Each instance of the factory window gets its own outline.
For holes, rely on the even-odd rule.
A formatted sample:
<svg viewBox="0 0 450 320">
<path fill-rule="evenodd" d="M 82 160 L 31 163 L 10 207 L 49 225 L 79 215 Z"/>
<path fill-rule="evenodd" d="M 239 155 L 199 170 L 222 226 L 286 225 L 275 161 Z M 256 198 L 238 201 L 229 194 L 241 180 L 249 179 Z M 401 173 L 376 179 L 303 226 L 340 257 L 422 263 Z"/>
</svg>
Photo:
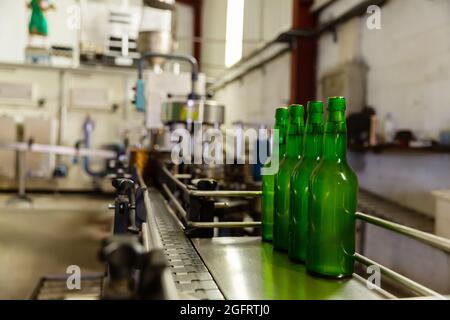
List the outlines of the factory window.
<svg viewBox="0 0 450 320">
<path fill-rule="evenodd" d="M 243 40 L 243 29 L 244 7 L 244 0 L 227 0 L 227 11 L 226 34 L 225 63 L 225 65 L 227 68 L 231 66 L 240 60 L 242 56 Z"/>
</svg>

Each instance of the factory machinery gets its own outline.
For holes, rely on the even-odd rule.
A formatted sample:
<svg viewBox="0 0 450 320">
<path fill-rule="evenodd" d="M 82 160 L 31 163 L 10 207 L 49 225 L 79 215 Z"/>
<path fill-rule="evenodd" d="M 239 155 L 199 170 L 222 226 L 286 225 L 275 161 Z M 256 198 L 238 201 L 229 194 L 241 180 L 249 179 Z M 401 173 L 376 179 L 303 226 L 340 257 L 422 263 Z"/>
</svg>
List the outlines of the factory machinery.
<svg viewBox="0 0 450 320">
<path fill-rule="evenodd" d="M 156 142 L 147 148 L 130 148 L 125 157 L 117 158 L 111 168 L 109 176 L 116 191 L 116 196 L 109 208 L 114 211 L 114 222 L 111 236 L 103 242 L 99 257 L 107 265 L 105 274 L 94 276 L 86 276 L 82 279 L 92 290 L 78 292 L 77 297 L 83 296 L 96 299 L 245 299 L 350 299 L 386 299 L 409 298 L 445 299 L 448 298 L 360 254 L 355 253 L 356 271 L 350 279 L 334 280 L 312 276 L 306 272 L 304 265 L 290 261 L 287 255 L 273 250 L 272 245 L 261 241 L 260 232 L 260 186 L 254 180 L 248 165 L 217 165 L 212 167 L 195 164 L 173 164 L 170 148 L 159 146 Z M 164 123 L 173 130 L 180 127 L 189 128 L 192 121 L 204 123 L 212 127 L 220 127 L 224 120 L 224 106 L 205 102 L 194 104 L 188 102 L 165 103 Z M 362 213 L 357 213 L 359 224 L 370 224 L 416 240 L 446 253 L 450 253 L 450 241 L 439 237 Z M 43 279 L 32 297 L 38 299 L 70 297 L 70 293 L 65 287 L 67 277 Z M 367 270 L 379 270 L 382 274 L 380 287 L 365 279 L 372 275 Z M 61 291 L 55 290 L 55 286 L 48 283 L 60 281 Z M 192 105 L 204 110 L 192 113 Z M 357 237 L 364 237 L 362 227 Z M 164 141 L 155 136 L 154 141 Z"/>
<path fill-rule="evenodd" d="M 225 119 L 225 107 L 207 97 L 201 97 L 196 91 L 198 72 L 197 61 L 191 56 L 170 54 L 170 50 L 155 50 L 152 40 L 145 41 L 147 33 L 141 33 L 141 57 L 137 64 L 139 69 L 134 102 L 138 110 L 147 112 L 146 89 L 152 83 L 144 83 L 143 70 L 146 62 L 161 63 L 167 60 L 181 60 L 191 65 L 191 90 L 187 98 L 171 96 L 163 103 L 161 117 L 165 130 L 152 130 L 150 142 L 147 146 L 129 147 L 122 154 L 94 154 L 109 159 L 108 177 L 116 191 L 114 202 L 108 206 L 114 213 L 112 235 L 103 241 L 99 255 L 106 267 L 105 273 L 97 275 L 83 275 L 81 291 L 69 291 L 66 286 L 67 276 L 43 278 L 33 294 L 34 299 L 86 298 L 99 299 L 209 299 L 213 300 L 304 299 L 322 300 L 335 299 L 367 299 L 371 300 L 406 298 L 447 299 L 441 294 L 370 259 L 359 253 L 355 254 L 356 271 L 351 278 L 338 280 L 316 277 L 307 273 L 304 265 L 290 261 L 287 255 L 274 250 L 271 244 L 261 241 L 261 188 L 254 165 L 244 164 L 217 164 L 213 165 L 181 163 L 176 165 L 171 158 L 173 132 L 178 129 L 188 130 L 193 140 L 197 124 L 201 124 L 201 134 L 209 128 L 220 129 Z M 363 225 L 370 224 L 415 240 L 445 253 L 450 254 L 450 241 L 433 235 L 362 213 L 357 213 L 359 243 L 365 238 Z M 24 151 L 36 151 L 37 146 L 22 144 L 10 147 Z M 381 272 L 381 284 L 365 280 L 377 271 Z M 88 155 L 90 149 L 52 151 Z M 147 1 L 155 5 L 170 1 Z"/>
</svg>

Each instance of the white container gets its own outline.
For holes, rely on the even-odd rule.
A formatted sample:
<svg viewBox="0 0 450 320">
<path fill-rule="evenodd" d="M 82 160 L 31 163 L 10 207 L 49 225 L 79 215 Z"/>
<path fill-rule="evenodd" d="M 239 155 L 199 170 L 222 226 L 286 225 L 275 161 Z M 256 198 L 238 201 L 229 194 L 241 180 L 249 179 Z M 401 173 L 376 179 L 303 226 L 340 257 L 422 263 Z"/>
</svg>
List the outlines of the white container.
<svg viewBox="0 0 450 320">
<path fill-rule="evenodd" d="M 436 200 L 435 223 L 435 234 L 438 236 L 448 238 L 450 239 L 450 190 L 441 190 L 437 191 L 433 191 L 432 193 Z"/>
</svg>

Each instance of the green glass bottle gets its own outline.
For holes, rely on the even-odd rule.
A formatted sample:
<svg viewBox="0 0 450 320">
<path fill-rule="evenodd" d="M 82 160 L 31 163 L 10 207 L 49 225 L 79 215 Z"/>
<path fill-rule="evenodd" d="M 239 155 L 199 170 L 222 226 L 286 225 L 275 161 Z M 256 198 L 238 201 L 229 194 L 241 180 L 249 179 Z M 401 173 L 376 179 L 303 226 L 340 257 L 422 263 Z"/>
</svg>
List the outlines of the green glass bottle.
<svg viewBox="0 0 450 320">
<path fill-rule="evenodd" d="M 262 220 L 262 238 L 264 241 L 271 242 L 273 238 L 274 203 L 274 182 L 275 174 L 262 175 L 262 214 L 261 212 Z M 279 108 L 276 110 L 275 121 L 275 125 L 274 129 L 278 131 L 278 148 L 272 148 L 273 152 L 271 157 L 277 157 L 279 163 L 281 159 L 285 156 L 286 148 L 286 137 L 289 114 L 287 108 Z M 263 168 L 270 168 L 272 164 L 270 160 Z"/>
<path fill-rule="evenodd" d="M 294 105 L 289 107 L 289 121 L 287 137 L 286 154 L 280 164 L 279 172 L 275 177 L 274 216 L 273 239 L 273 244 L 275 249 L 284 251 L 288 250 L 289 213 L 290 207 L 290 181 L 294 168 L 300 159 L 303 151 L 303 141 L 305 125 L 304 124 L 304 108 L 300 105 Z"/>
<path fill-rule="evenodd" d="M 308 222 L 308 240 L 306 266 L 309 272 L 329 277 L 340 278 L 353 275 L 355 244 L 355 227 L 358 186 L 357 176 L 347 162 L 346 154 L 347 148 L 347 135 L 345 111 L 347 102 L 341 97 L 328 98 L 328 115 L 325 127 L 323 157 L 319 164 L 314 170 L 310 180 L 310 196 Z"/>
<path fill-rule="evenodd" d="M 288 254 L 291 259 L 302 262 L 306 262 L 306 253 L 308 233 L 308 214 L 309 192 L 309 182 L 311 174 L 320 161 L 322 154 L 324 126 L 323 123 L 323 103 L 319 101 L 308 103 L 308 117 L 305 132 L 303 156 L 296 166 L 291 179 L 290 217 L 289 228 L 289 243 Z"/>
</svg>

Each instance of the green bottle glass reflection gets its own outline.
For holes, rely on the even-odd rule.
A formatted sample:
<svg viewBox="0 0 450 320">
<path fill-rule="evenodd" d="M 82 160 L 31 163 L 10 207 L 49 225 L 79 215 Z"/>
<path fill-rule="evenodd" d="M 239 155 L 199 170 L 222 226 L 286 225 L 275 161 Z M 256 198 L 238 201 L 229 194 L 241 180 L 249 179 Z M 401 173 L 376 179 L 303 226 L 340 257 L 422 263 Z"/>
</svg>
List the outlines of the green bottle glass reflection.
<svg viewBox="0 0 450 320">
<path fill-rule="evenodd" d="M 287 137 L 286 154 L 281 162 L 278 173 L 275 177 L 274 215 L 273 242 L 274 248 L 278 250 L 287 251 L 288 249 L 289 211 L 290 209 L 290 184 L 291 176 L 296 165 L 301 157 L 303 149 L 303 139 L 305 126 L 304 123 L 304 108 L 300 105 L 294 105 L 289 107 L 289 121 Z"/>
<path fill-rule="evenodd" d="M 273 238 L 274 203 L 274 181 L 275 177 L 274 173 L 269 175 L 263 175 L 262 180 L 262 205 L 262 238 L 264 241 L 271 242 Z M 278 157 L 278 164 L 285 155 L 286 149 L 286 137 L 289 114 L 287 108 L 279 108 L 276 110 L 275 121 L 275 125 L 274 129 L 278 131 L 278 135 L 279 139 L 278 144 L 278 148 L 272 148 L 273 152 L 272 157 Z M 271 166 L 271 162 L 269 162 L 263 167 L 270 168 Z"/>
<path fill-rule="evenodd" d="M 309 181 L 312 173 L 320 161 L 322 154 L 324 126 L 323 123 L 323 102 L 308 102 L 308 115 L 304 139 L 303 155 L 301 159 L 297 164 L 294 170 L 291 180 L 290 216 L 289 227 L 289 243 L 288 254 L 291 259 L 302 262 L 306 262 L 306 253 L 308 233 L 308 214 L 309 192 Z"/>
<path fill-rule="evenodd" d="M 328 99 L 328 115 L 325 127 L 323 157 L 319 164 L 314 170 L 310 180 L 310 196 L 308 222 L 308 240 L 306 266 L 308 271 L 321 275 L 336 278 L 346 277 L 353 275 L 355 243 L 355 215 L 357 202 L 358 184 L 357 176 L 347 162 L 346 154 L 347 148 L 347 136 L 345 112 L 346 108 L 345 98 L 339 97 L 334 97 Z"/>
</svg>

